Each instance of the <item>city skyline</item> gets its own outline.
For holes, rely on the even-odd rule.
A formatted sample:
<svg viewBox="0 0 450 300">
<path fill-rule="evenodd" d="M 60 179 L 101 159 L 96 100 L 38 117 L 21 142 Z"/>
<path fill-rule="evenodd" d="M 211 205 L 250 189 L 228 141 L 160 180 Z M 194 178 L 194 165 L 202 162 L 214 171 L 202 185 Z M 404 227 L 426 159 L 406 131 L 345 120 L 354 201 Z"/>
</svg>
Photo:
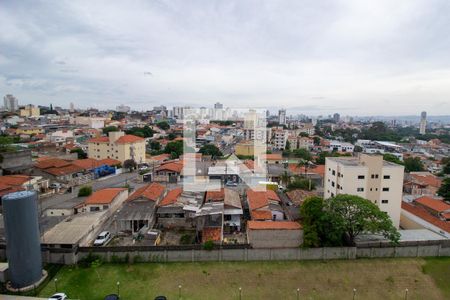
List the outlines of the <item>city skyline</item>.
<svg viewBox="0 0 450 300">
<path fill-rule="evenodd" d="M 450 113 L 450 55 L 447 50 L 450 44 L 450 38 L 445 33 L 450 21 L 446 17 L 450 9 L 450 4 L 445 1 L 408 1 L 392 3 L 388 1 L 367 2 L 355 1 L 308 3 L 302 1 L 280 4 L 226 1 L 205 3 L 195 2 L 135 2 L 131 5 L 81 2 L 31 3 L 1 3 L 0 26 L 4 29 L 0 38 L 0 93 L 15 95 L 23 105 L 28 103 L 67 106 L 72 102 L 78 107 L 113 108 L 123 103 L 137 110 L 145 110 L 163 103 L 168 106 L 211 106 L 218 101 L 229 107 L 272 107 L 275 102 L 281 107 L 310 115 L 331 114 L 338 111 L 342 115 L 416 115 L 425 110 L 430 116 Z"/>
</svg>

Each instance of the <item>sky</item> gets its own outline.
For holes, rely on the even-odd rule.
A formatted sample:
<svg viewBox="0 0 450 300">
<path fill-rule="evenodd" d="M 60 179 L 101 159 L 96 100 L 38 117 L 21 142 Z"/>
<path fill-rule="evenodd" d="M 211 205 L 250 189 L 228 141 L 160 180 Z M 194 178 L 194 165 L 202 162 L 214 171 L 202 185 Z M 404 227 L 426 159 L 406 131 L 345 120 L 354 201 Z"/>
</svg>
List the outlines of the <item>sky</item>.
<svg viewBox="0 0 450 300">
<path fill-rule="evenodd" d="M 114 109 L 116 105 L 125 104 L 136 110 L 145 110 L 159 105 L 174 106 L 183 105 L 212 107 L 217 100 L 227 107 L 285 108 L 288 112 L 312 115 L 338 113 L 342 115 L 419 115 L 422 110 L 431 115 L 450 115 L 450 0 L 411 0 L 285 1 L 213 0 L 129 1 L 24 1 L 1 0 L 0 5 L 0 95 L 14 94 L 22 105 L 27 103 L 68 107 L 71 101 L 79 108 Z"/>
</svg>

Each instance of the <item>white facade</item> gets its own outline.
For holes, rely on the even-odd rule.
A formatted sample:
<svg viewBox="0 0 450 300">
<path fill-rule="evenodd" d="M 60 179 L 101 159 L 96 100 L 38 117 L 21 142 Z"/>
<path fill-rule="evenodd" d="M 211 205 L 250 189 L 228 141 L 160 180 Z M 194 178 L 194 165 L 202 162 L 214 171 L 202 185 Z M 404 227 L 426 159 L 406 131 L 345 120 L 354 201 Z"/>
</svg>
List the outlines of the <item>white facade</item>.
<svg viewBox="0 0 450 300">
<path fill-rule="evenodd" d="M 18 106 L 18 99 L 12 95 L 10 94 L 6 94 L 8 95 L 4 96 L 4 109 L 11 112 L 17 111 L 19 107 Z"/>
<path fill-rule="evenodd" d="M 279 121 L 279 125 L 286 125 L 286 111 L 285 109 L 281 109 L 280 111 L 279 109 L 278 115 Z"/>
<path fill-rule="evenodd" d="M 275 149 L 284 150 L 286 146 L 286 143 L 288 139 L 288 131 L 286 130 L 276 129 L 278 130 L 275 130 L 272 136 L 272 142 L 273 146 Z"/>
<path fill-rule="evenodd" d="M 387 212 L 391 218 L 394 226 L 399 227 L 400 219 L 402 195 L 404 167 L 396 164 L 384 161 L 381 155 L 375 155 L 361 154 L 358 158 L 352 157 L 330 157 L 326 158 L 324 189 L 324 198 L 329 198 L 339 194 L 345 194 L 356 195 L 367 199 L 371 201 L 379 207 L 381 211 Z"/>
<path fill-rule="evenodd" d="M 346 152 L 351 153 L 354 151 L 354 145 L 350 143 L 344 142 L 334 141 L 330 141 L 329 150 L 330 151 Z"/>
</svg>

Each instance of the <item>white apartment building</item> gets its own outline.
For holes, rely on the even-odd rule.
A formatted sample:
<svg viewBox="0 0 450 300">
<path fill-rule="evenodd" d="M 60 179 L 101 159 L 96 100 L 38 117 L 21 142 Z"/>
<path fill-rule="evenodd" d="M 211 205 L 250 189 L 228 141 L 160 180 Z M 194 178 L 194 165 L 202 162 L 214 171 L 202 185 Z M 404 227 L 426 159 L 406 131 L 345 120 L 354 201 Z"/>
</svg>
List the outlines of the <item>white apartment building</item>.
<svg viewBox="0 0 450 300">
<path fill-rule="evenodd" d="M 284 109 L 280 109 L 278 113 L 278 119 L 279 125 L 286 125 L 286 110 Z"/>
<path fill-rule="evenodd" d="M 330 141 L 329 150 L 330 151 L 335 151 L 342 152 L 353 153 L 354 149 L 354 145 L 350 143 L 346 142 L 334 141 Z"/>
<path fill-rule="evenodd" d="M 324 188 L 324 198 L 329 198 L 339 194 L 347 194 L 356 195 L 368 199 L 378 206 L 380 210 L 386 212 L 391 218 L 394 226 L 399 227 L 401 210 L 404 168 L 403 166 L 385 161 L 383 161 L 382 155 L 360 154 L 359 157 L 326 157 Z"/>
<path fill-rule="evenodd" d="M 279 129 L 274 129 L 272 135 L 272 144 L 274 148 L 280 150 L 284 150 L 286 146 L 286 143 L 288 139 L 288 132 L 287 130 Z"/>
</svg>

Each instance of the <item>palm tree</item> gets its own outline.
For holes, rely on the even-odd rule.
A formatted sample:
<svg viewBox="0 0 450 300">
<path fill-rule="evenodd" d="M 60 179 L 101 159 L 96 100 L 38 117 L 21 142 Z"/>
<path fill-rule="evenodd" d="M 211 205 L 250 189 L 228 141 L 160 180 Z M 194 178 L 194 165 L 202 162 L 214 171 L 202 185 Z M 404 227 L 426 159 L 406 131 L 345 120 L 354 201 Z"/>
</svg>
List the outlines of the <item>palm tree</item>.
<svg viewBox="0 0 450 300">
<path fill-rule="evenodd" d="M 280 181 L 286 185 L 287 186 L 290 181 L 290 177 L 288 173 L 286 172 L 288 171 L 284 171 L 280 177 Z"/>
</svg>

